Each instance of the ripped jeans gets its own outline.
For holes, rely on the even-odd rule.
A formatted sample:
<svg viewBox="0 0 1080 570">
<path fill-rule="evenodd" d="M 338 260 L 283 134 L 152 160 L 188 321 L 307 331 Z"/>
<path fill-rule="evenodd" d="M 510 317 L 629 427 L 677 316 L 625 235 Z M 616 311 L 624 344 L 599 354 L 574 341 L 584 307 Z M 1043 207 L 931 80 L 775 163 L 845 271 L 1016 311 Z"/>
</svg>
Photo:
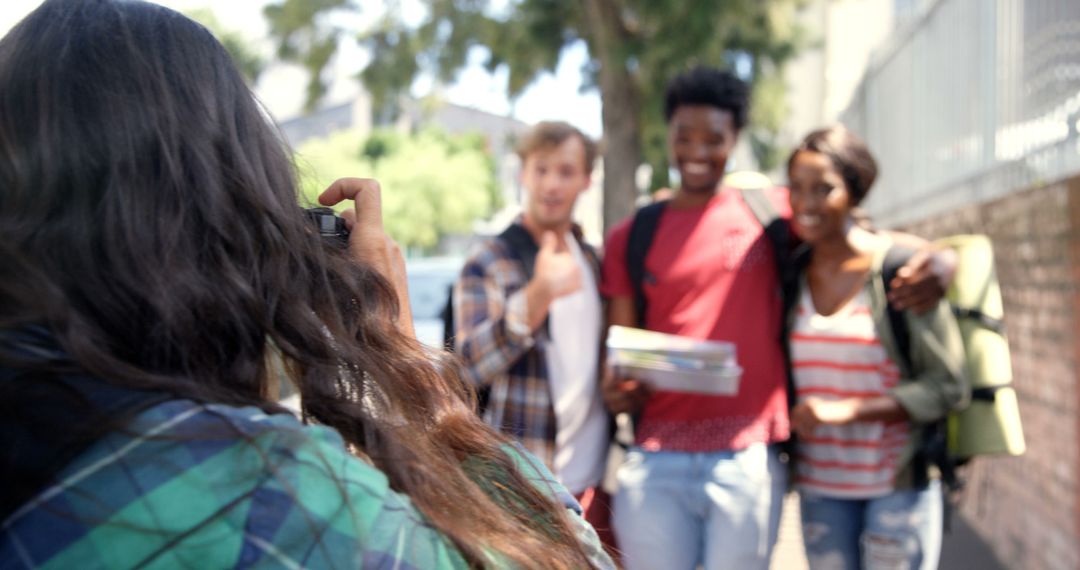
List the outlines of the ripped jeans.
<svg viewBox="0 0 1080 570">
<path fill-rule="evenodd" d="M 925 489 L 896 491 L 881 498 L 862 500 L 829 498 L 800 491 L 800 504 L 804 542 L 810 570 L 932 570 L 937 568 L 941 549 L 943 524 L 943 503 L 940 482 L 934 480 Z"/>
</svg>

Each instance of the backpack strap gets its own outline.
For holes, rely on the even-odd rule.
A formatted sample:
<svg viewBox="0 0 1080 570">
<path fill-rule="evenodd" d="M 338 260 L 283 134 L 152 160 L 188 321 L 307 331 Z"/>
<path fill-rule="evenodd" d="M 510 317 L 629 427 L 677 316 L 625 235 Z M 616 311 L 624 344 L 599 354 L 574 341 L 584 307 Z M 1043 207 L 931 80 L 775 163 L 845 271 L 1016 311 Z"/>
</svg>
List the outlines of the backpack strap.
<svg viewBox="0 0 1080 570">
<path fill-rule="evenodd" d="M 519 223 L 512 223 L 501 233 L 496 237 L 507 245 L 511 253 L 521 265 L 527 281 L 532 279 L 534 272 L 535 260 L 540 249 L 530 233 Z"/>
<path fill-rule="evenodd" d="M 644 285 L 646 280 L 655 281 L 655 276 L 648 274 L 645 268 L 645 258 L 652 244 L 660 217 L 669 203 L 665 200 L 650 204 L 639 209 L 635 215 L 631 224 L 626 254 L 626 266 L 634 292 L 634 302 L 638 328 L 644 328 L 647 300 L 644 294 Z"/>
<path fill-rule="evenodd" d="M 958 321 L 964 321 L 973 322 L 986 329 L 1001 335 L 1005 335 L 1005 327 L 1002 319 L 992 317 L 975 308 L 965 308 L 953 306 L 951 310 Z"/>
<path fill-rule="evenodd" d="M 528 231 L 520 223 L 512 223 L 501 233 L 496 237 L 507 245 L 512 255 L 520 264 L 527 282 L 533 278 L 536 258 L 539 252 L 539 246 Z M 546 333 L 549 329 L 549 319 L 545 318 L 542 328 Z"/>
<path fill-rule="evenodd" d="M 742 199 L 762 227 L 767 238 L 773 247 L 777 275 L 781 285 L 781 295 L 786 309 L 790 301 L 788 293 L 792 275 L 789 259 L 791 243 L 789 226 L 786 220 L 782 218 L 773 203 L 766 194 L 764 188 L 740 188 L 739 192 Z"/>
<path fill-rule="evenodd" d="M 454 318 L 454 284 L 452 284 L 449 289 L 445 303 L 440 313 L 440 317 L 443 323 L 443 349 L 448 352 L 456 352 L 456 346 L 455 340 L 456 334 Z"/>
<path fill-rule="evenodd" d="M 764 188 L 754 187 L 756 188 L 739 188 L 740 196 L 750 209 L 757 220 L 764 227 L 768 227 L 772 222 L 780 217 L 774 205 L 771 201 L 764 193 Z"/>
<path fill-rule="evenodd" d="M 793 248 L 789 223 L 780 214 L 763 187 L 738 188 L 740 196 L 762 228 L 765 236 L 772 246 L 779 293 L 782 305 L 781 315 L 780 342 L 785 366 L 786 388 L 789 405 L 793 405 L 797 400 L 797 393 L 792 372 L 790 344 L 788 343 L 790 322 L 787 317 L 797 300 L 798 278 L 810 261 L 810 248 L 804 244 L 798 248 Z M 780 447 L 789 457 L 795 457 L 795 434 Z"/>
</svg>

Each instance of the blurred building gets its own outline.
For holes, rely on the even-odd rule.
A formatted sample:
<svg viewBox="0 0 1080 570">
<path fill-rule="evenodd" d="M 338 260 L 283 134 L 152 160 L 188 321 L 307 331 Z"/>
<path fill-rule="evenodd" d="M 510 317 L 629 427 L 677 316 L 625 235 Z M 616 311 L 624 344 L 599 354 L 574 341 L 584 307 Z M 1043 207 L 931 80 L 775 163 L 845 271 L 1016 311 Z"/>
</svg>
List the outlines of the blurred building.
<svg viewBox="0 0 1080 570">
<path fill-rule="evenodd" d="M 786 66 L 787 104 L 789 113 L 785 128 L 781 132 L 781 144 L 793 148 L 810 131 L 837 121 L 858 87 L 872 54 L 889 36 L 894 26 L 894 4 L 903 4 L 904 0 L 816 0 L 809 3 L 798 15 L 799 25 L 808 33 L 811 47 L 803 50 L 797 58 Z M 778 180 L 784 180 L 787 176 L 781 172 Z"/>
<path fill-rule="evenodd" d="M 929 238 L 958 233 L 984 233 L 993 237 L 1013 360 L 1013 371 L 1029 448 L 1022 458 L 978 458 L 970 470 L 960 513 L 1007 567 L 1030 569 L 1080 568 L 1080 378 L 1077 373 L 1080 345 L 1080 123 L 1080 0 L 897 0 L 890 4 L 892 31 L 874 49 L 840 119 L 865 138 L 880 163 L 880 177 L 865 205 L 879 225 L 901 227 Z M 831 31 L 824 40 L 824 101 L 841 89 L 840 75 L 830 74 L 828 48 L 834 38 Z M 824 123 L 833 105 L 822 104 Z M 856 2 L 838 0 L 837 7 Z"/>
</svg>

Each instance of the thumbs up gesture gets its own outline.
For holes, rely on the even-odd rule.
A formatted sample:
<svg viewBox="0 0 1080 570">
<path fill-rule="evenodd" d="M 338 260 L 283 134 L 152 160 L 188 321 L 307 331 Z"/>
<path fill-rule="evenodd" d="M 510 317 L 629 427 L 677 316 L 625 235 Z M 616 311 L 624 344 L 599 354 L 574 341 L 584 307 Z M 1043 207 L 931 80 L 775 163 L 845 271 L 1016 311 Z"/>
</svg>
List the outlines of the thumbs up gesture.
<svg viewBox="0 0 1080 570">
<path fill-rule="evenodd" d="M 528 327 L 533 330 L 538 329 L 546 318 L 552 302 L 557 298 L 574 293 L 582 288 L 582 275 L 578 264 L 564 241 L 551 231 L 546 231 L 541 235 L 540 248 L 536 257 L 532 279 L 525 288 Z"/>
<path fill-rule="evenodd" d="M 551 300 L 574 293 L 582 287 L 582 278 L 580 268 L 573 255 L 569 250 L 563 238 L 556 236 L 552 231 L 545 231 L 541 238 L 540 249 L 535 260 L 534 277 L 544 289 Z"/>
</svg>

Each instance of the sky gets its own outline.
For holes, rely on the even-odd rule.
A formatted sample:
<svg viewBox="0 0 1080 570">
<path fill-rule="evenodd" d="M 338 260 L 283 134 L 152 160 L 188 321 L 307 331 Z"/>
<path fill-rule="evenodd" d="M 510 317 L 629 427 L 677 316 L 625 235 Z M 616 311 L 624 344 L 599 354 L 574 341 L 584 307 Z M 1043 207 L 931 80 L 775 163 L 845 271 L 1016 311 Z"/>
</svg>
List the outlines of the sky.
<svg viewBox="0 0 1080 570">
<path fill-rule="evenodd" d="M 480 65 L 482 54 L 474 52 L 471 64 L 461 72 L 456 81 L 442 89 L 442 96 L 451 102 L 481 109 L 495 114 L 512 116 L 529 123 L 545 120 L 566 120 L 596 138 L 601 134 L 601 103 L 596 89 L 581 94 L 581 69 L 586 61 L 586 48 L 580 43 L 565 50 L 556 74 L 545 74 L 536 81 L 515 101 L 508 100 L 506 93 L 507 78 L 505 73 L 488 74 Z M 182 11 L 209 7 L 225 28 L 238 32 L 259 48 L 269 59 L 273 50 L 261 12 L 266 0 L 236 0 L 212 2 L 205 0 L 155 0 L 160 4 Z M 278 121 L 292 118 L 298 114 L 303 103 L 305 75 L 297 66 L 278 64 L 265 71 L 256 88 L 257 94 Z M 365 58 L 361 49 L 354 45 L 345 45 L 334 63 L 335 81 L 326 99 L 327 103 L 338 103 L 349 99 L 356 89 L 357 81 L 353 78 Z M 0 35 L 4 34 L 27 14 L 40 4 L 42 0 L 0 0 Z M 429 95 L 434 85 L 430 77 L 419 79 L 414 86 L 413 96 Z M 419 0 L 405 0 L 406 18 L 419 17 Z M 380 0 L 361 0 L 362 14 L 374 14 L 381 4 Z M 349 24 L 363 25 L 365 18 L 361 16 Z"/>
</svg>

